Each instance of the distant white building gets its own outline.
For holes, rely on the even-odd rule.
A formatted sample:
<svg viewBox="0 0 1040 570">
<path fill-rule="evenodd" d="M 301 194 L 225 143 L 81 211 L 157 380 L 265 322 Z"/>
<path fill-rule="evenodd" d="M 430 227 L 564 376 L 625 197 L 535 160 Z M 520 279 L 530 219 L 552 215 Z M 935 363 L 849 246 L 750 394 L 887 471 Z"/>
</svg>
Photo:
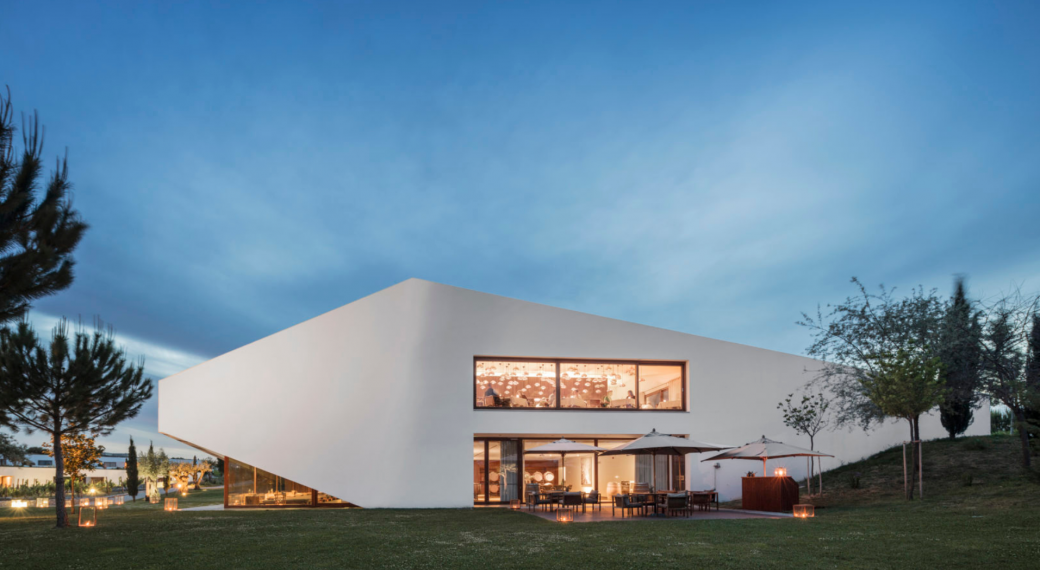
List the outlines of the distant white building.
<svg viewBox="0 0 1040 570">
<path fill-rule="evenodd" d="M 45 454 L 27 454 L 28 465 L 15 466 L 5 462 L 0 463 L 0 487 L 18 486 L 22 484 L 39 484 L 45 482 L 53 481 L 55 472 L 54 467 L 54 458 Z M 106 480 L 116 483 L 126 478 L 125 466 L 127 457 L 127 453 L 102 453 L 101 467 L 87 472 L 86 479 L 88 483 L 95 483 Z"/>
<path fill-rule="evenodd" d="M 718 470 L 695 454 L 676 461 L 658 457 L 654 482 L 649 458 L 568 455 L 564 470 L 558 456 L 524 456 L 523 450 L 562 437 L 610 448 L 654 430 L 704 441 L 739 446 L 763 436 L 805 447 L 808 443 L 785 426 L 776 404 L 809 381 L 820 363 L 807 358 L 411 279 L 159 381 L 159 431 L 212 455 L 224 458 L 227 507 L 333 506 L 351 503 L 365 507 L 460 507 L 522 499 L 525 485 L 559 485 L 611 495 L 636 483 L 653 483 L 657 488 L 718 489 L 723 499 L 739 497 L 742 474 L 761 468 L 757 462 L 722 461 Z M 837 456 L 830 465 L 861 459 L 904 440 L 906 428 L 893 422 L 873 431 L 831 431 L 816 437 L 816 447 Z M 772 461 L 800 479 L 806 474 L 804 458 Z M 932 438 L 945 434 L 936 415 L 922 419 L 922 436 Z M 989 409 L 979 412 L 969 434 L 989 434 Z"/>
<path fill-rule="evenodd" d="M 101 465 L 100 469 L 125 469 L 127 454 L 103 453 L 101 460 Z M 54 467 L 54 458 L 45 454 L 28 454 L 26 457 L 29 464 L 24 466 L 31 467 Z M 9 462 L 3 461 L 0 466 L 9 466 Z"/>
</svg>

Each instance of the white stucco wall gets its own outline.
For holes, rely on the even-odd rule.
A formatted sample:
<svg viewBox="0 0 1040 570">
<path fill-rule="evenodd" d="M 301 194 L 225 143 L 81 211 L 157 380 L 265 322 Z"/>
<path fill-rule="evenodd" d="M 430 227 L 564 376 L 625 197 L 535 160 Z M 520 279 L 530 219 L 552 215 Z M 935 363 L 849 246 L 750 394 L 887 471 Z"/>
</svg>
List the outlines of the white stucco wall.
<svg viewBox="0 0 1040 570">
<path fill-rule="evenodd" d="M 472 504 L 472 436 L 502 434 L 636 435 L 655 429 L 706 441 L 740 446 L 763 435 L 797 445 L 807 445 L 784 426 L 776 403 L 805 384 L 817 363 L 810 359 L 412 279 L 159 381 L 159 431 L 212 452 L 230 456 L 365 507 L 464 507 Z M 689 412 L 473 410 L 473 360 L 474 356 L 590 358 L 688 361 Z M 906 428 L 894 424 L 864 435 L 862 431 L 827 433 L 818 438 L 817 447 L 838 456 L 831 462 L 857 460 L 905 439 Z M 753 462 L 723 461 L 717 482 L 724 499 L 739 494 L 739 475 L 761 466 Z M 712 488 L 712 465 L 689 456 L 689 488 Z M 923 437 L 938 437 L 943 433 L 936 416 L 922 421 Z M 979 412 L 969 433 L 989 433 L 988 409 Z M 770 463 L 786 466 L 795 477 L 805 474 L 804 458 Z"/>
<path fill-rule="evenodd" d="M 17 486 L 23 484 L 41 484 L 53 481 L 55 476 L 55 467 L 24 467 L 0 466 L 0 477 L 12 476 L 12 486 Z M 103 478 L 114 483 L 118 483 L 120 479 L 126 479 L 126 469 L 98 469 L 87 471 L 85 476 L 89 478 Z"/>
</svg>

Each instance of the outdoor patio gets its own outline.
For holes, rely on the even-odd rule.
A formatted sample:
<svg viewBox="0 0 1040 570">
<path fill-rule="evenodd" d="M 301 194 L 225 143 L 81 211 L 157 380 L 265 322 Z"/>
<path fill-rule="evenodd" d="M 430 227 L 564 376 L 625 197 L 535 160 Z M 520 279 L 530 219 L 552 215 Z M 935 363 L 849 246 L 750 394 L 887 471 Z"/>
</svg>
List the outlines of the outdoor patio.
<svg viewBox="0 0 1040 570">
<path fill-rule="evenodd" d="M 628 516 L 622 517 L 619 512 L 612 514 L 610 508 L 602 509 L 587 509 L 585 513 L 580 510 L 573 511 L 573 523 L 623 521 L 659 521 L 682 520 L 728 520 L 770 518 L 774 519 L 785 518 L 792 518 L 792 514 L 728 509 L 696 511 L 688 515 L 680 516 Z M 547 510 L 529 510 L 525 508 L 518 511 L 547 520 L 556 521 L 556 512 Z"/>
</svg>

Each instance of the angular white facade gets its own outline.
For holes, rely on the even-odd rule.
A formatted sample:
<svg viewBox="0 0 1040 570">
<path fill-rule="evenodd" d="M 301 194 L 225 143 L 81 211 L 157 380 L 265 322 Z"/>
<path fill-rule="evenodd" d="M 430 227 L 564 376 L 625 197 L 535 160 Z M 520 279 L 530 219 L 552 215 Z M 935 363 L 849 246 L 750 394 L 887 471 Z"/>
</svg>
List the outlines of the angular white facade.
<svg viewBox="0 0 1040 570">
<path fill-rule="evenodd" d="M 466 507 L 474 504 L 474 437 L 560 436 L 575 437 L 637 436 L 655 430 L 711 442 L 738 446 L 763 436 L 806 447 L 808 442 L 785 427 L 776 403 L 803 386 L 819 363 L 810 359 L 417 280 L 411 279 L 179 373 L 159 382 L 159 431 L 210 453 L 227 456 L 363 507 Z M 474 358 L 479 356 L 686 362 L 686 411 L 481 409 L 474 405 Z M 817 438 L 816 447 L 837 456 L 830 465 L 860 459 L 906 439 L 907 428 L 894 422 L 867 434 L 859 430 L 828 432 Z M 686 458 L 686 486 L 690 489 L 709 489 L 715 475 L 723 500 L 739 496 L 740 475 L 761 466 L 755 462 L 723 461 L 718 472 L 694 454 Z M 922 437 L 935 438 L 944 434 L 936 414 L 922 420 Z M 770 463 L 787 467 L 792 476 L 805 477 L 805 459 L 794 458 Z M 989 434 L 988 407 L 978 412 L 969 434 Z"/>
</svg>

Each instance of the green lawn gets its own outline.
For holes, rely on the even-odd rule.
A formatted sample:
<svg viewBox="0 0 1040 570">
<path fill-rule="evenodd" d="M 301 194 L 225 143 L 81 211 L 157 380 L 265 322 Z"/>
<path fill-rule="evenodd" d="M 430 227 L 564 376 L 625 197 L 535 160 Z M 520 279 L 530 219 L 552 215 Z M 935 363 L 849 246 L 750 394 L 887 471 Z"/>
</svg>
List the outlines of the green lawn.
<svg viewBox="0 0 1040 570">
<path fill-rule="evenodd" d="M 560 525 L 525 514 L 495 509 L 455 510 L 315 510 L 164 513 L 160 507 L 140 502 L 101 512 L 99 528 L 54 530 L 51 511 L 0 512 L 0 568 L 234 568 L 581 568 L 727 568 L 878 567 L 1037 568 L 1040 557 L 1040 488 L 1035 475 L 1004 461 L 1010 445 L 1002 438 L 984 438 L 982 448 L 968 441 L 928 443 L 924 452 L 938 462 L 955 461 L 957 466 L 926 476 L 926 500 L 907 503 L 899 498 L 901 477 L 893 465 L 896 456 L 883 454 L 833 473 L 824 483 L 834 491 L 814 520 L 646 521 Z M 181 501 L 191 505 L 222 502 L 220 490 L 194 493 Z M 846 474 L 857 468 L 861 474 L 862 489 L 848 489 Z M 986 476 L 965 487 L 962 473 L 982 468 Z"/>
</svg>

